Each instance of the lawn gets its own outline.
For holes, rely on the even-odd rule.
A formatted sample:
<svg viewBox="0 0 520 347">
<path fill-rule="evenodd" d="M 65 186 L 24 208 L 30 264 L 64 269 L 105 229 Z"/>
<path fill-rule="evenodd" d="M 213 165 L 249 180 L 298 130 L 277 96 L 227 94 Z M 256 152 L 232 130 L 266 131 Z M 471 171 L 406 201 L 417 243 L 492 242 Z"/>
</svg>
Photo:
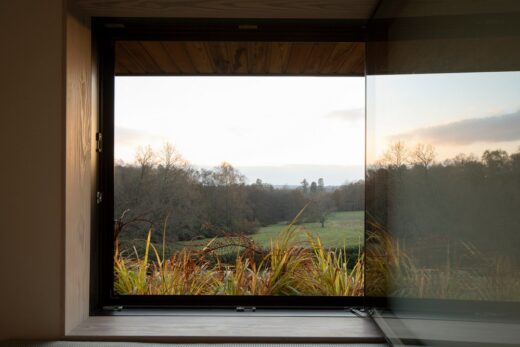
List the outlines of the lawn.
<svg viewBox="0 0 520 347">
<path fill-rule="evenodd" d="M 322 228 L 320 223 L 303 223 L 298 226 L 298 230 L 311 232 L 314 235 L 319 236 L 325 248 L 342 248 L 345 246 L 350 249 L 357 248 L 363 243 L 364 237 L 364 211 L 350 211 L 348 212 L 335 212 L 328 215 L 325 222 L 325 226 Z M 284 222 L 279 224 L 275 224 L 260 228 L 257 233 L 249 236 L 261 246 L 265 248 L 269 248 L 271 240 L 276 238 L 281 231 L 288 227 Z M 178 246 L 199 245 L 205 245 L 212 240 L 208 239 L 197 240 L 196 242 L 186 242 L 178 243 Z M 301 232 L 295 237 L 295 241 L 303 243 L 306 239 L 305 233 Z"/>
<path fill-rule="evenodd" d="M 279 233 L 287 229 L 288 225 L 278 224 L 262 228 L 252 237 L 258 242 L 255 246 L 246 241 L 239 246 L 232 242 L 245 240 L 239 237 L 199 240 L 190 244 L 177 242 L 177 247 L 184 247 L 169 256 L 160 256 L 158 252 L 147 252 L 150 248 L 151 231 L 149 231 L 143 256 L 135 258 L 117 254 L 115 260 L 115 277 L 114 288 L 118 294 L 159 295 L 305 295 L 359 296 L 364 294 L 364 262 L 356 248 L 363 239 L 363 212 L 341 212 L 329 215 L 323 228 L 320 223 L 308 223 L 290 227 L 308 231 L 315 235 L 311 239 L 312 248 L 303 249 L 298 245 L 306 238 L 304 233 L 293 234 L 300 240 L 289 241 L 279 237 Z M 320 244 L 316 239 L 317 234 L 325 241 Z M 334 248 L 348 247 L 346 253 Z M 271 240 L 275 237 L 274 246 L 270 248 Z M 208 246 L 202 251 L 203 244 Z M 218 247 L 221 242 L 224 248 Z"/>
<path fill-rule="evenodd" d="M 304 223 L 299 226 L 299 229 L 308 231 L 315 235 L 319 236 L 326 248 L 341 247 L 345 245 L 349 248 L 357 247 L 363 242 L 364 236 L 364 211 L 355 211 L 351 212 L 335 212 L 330 214 L 326 219 L 323 229 L 320 223 Z M 275 238 L 287 225 L 282 224 L 276 224 L 261 228 L 256 234 L 252 235 L 252 238 L 261 245 L 268 246 L 271 239 Z M 306 239 L 303 233 L 297 237 L 297 240 L 302 241 Z"/>
</svg>

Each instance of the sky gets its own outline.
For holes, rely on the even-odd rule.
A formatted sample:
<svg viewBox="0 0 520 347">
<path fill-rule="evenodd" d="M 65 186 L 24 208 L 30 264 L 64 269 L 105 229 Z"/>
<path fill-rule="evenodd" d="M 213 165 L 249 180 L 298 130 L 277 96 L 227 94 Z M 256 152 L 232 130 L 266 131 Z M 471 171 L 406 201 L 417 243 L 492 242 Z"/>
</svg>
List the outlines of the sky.
<svg viewBox="0 0 520 347">
<path fill-rule="evenodd" d="M 258 178 L 275 185 L 298 185 L 304 177 L 310 182 L 323 177 L 326 185 L 337 185 L 360 179 L 364 176 L 364 78 L 354 77 L 116 77 L 115 94 L 115 158 L 131 164 L 134 160 L 136 148 L 149 145 L 157 151 L 168 141 L 196 168 L 211 168 L 226 160 L 248 177 L 250 184 Z"/>
<path fill-rule="evenodd" d="M 310 182 L 322 177 L 327 185 L 338 185 L 360 179 L 364 176 L 365 136 L 365 79 L 349 77 L 116 77 L 115 141 L 115 157 L 129 163 L 133 162 L 137 146 L 150 145 L 157 150 L 166 142 L 170 142 L 196 168 L 211 168 L 224 161 L 229 162 L 247 176 L 250 184 L 258 178 L 275 185 L 298 185 L 304 177 Z M 484 73 L 462 73 L 367 76 L 367 164 L 377 161 L 392 142 L 402 141 L 411 149 L 418 143 L 431 144 L 435 149 L 437 161 L 443 161 L 462 153 L 480 156 L 486 149 L 503 149 L 511 153 L 520 149 L 520 72 L 488 72 Z"/>
<path fill-rule="evenodd" d="M 404 75 L 369 76 L 367 80 L 367 97 L 370 101 L 367 106 L 367 163 L 370 164 L 378 160 L 391 142 L 402 141 L 411 149 L 418 143 L 431 144 L 435 148 L 437 160 L 442 161 L 453 157 L 460 153 L 473 154 L 479 158 L 486 149 L 503 149 L 510 153 L 518 151 L 520 147 L 520 72 L 486 72 L 477 73 L 424 74 Z"/>
</svg>

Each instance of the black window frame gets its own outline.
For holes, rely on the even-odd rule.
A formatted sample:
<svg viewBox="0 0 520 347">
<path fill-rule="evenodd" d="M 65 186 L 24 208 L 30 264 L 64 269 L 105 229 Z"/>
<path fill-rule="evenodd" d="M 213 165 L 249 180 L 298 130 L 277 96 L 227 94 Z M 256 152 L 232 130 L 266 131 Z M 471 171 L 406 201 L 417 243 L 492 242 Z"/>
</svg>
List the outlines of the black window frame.
<svg viewBox="0 0 520 347">
<path fill-rule="evenodd" d="M 304 20 L 284 19 L 278 20 L 268 19 L 184 19 L 144 18 L 100 18 L 92 18 L 93 40 L 93 51 L 96 55 L 99 77 L 99 106 L 98 133 L 102 135 L 94 165 L 97 171 L 97 187 L 95 196 L 99 197 L 93 212 L 92 229 L 91 274 L 91 314 L 103 314 L 103 308 L 123 307 L 127 308 L 234 309 L 239 306 L 272 309 L 343 309 L 347 307 L 383 306 L 384 298 L 323 296 L 263 296 L 193 295 L 117 295 L 113 289 L 114 277 L 113 267 L 114 241 L 114 116 L 115 42 L 121 40 L 220 41 L 340 42 L 366 42 L 366 20 Z M 240 30 L 239 25 L 249 27 L 256 26 L 258 30 Z M 225 76 L 225 74 L 211 74 L 215 76 Z"/>
<path fill-rule="evenodd" d="M 97 174 L 94 180 L 92 210 L 90 305 L 90 315 L 109 314 L 112 307 L 123 306 L 127 308 L 145 308 L 234 309 L 238 306 L 252 306 L 269 309 L 342 309 L 346 307 L 361 307 L 397 311 L 401 308 L 415 307 L 421 313 L 449 312 L 472 316 L 486 314 L 494 316 L 498 310 L 509 317 L 517 317 L 519 302 L 478 301 L 443 299 L 384 297 L 361 296 L 355 297 L 293 296 L 118 296 L 113 293 L 113 221 L 114 107 L 114 43 L 118 40 L 232 41 L 237 40 L 247 41 L 338 42 L 363 42 L 367 44 L 371 41 L 388 40 L 386 28 L 394 19 L 374 19 L 373 15 L 370 20 L 305 20 L 283 19 L 177 19 L 145 18 L 92 18 L 94 65 L 98 71 L 98 132 L 103 135 L 101 148 L 92 164 Z M 450 24 L 441 36 L 448 35 L 453 30 L 458 33 L 465 31 L 456 29 L 469 18 L 480 21 L 481 15 L 442 17 Z M 410 38 L 430 38 L 440 36 L 427 30 L 423 32 L 412 32 Z M 498 16 L 505 29 L 499 32 L 508 33 L 507 23 L 517 18 L 507 14 Z M 259 30 L 239 31 L 238 25 L 257 25 Z M 425 23 L 426 17 L 399 19 L 409 22 Z M 101 203 L 96 204 L 96 192 L 101 192 Z M 367 60 L 365 60 L 365 79 L 367 75 Z M 369 292 L 365 281 L 365 294 Z M 365 54 L 369 51 L 366 45 Z"/>
</svg>

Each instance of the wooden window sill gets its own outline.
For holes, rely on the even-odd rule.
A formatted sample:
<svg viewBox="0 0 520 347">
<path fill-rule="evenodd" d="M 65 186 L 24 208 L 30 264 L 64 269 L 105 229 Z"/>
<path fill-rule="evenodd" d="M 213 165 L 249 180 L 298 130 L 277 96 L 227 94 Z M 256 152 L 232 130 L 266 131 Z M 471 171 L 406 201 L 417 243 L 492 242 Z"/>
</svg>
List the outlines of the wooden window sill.
<svg viewBox="0 0 520 347">
<path fill-rule="evenodd" d="M 271 316 L 182 316 L 90 316 L 69 332 L 66 336 L 71 339 L 124 339 L 155 340 L 193 342 L 328 342 L 381 342 L 385 340 L 379 330 L 370 319 L 350 316 L 346 317 L 316 316 L 303 317 Z"/>
</svg>

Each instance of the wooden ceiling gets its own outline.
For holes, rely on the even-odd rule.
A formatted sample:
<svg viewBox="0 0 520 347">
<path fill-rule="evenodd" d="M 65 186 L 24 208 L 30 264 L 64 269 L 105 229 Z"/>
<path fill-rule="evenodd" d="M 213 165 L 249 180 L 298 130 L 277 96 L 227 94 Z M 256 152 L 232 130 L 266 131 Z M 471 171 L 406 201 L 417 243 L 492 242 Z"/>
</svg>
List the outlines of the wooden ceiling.
<svg viewBox="0 0 520 347">
<path fill-rule="evenodd" d="M 174 18 L 278 18 L 287 19 L 291 18 L 310 19 L 369 19 L 380 4 L 376 18 L 391 17 L 399 17 L 446 16 L 459 15 L 520 12 L 520 2 L 516 0 L 418 0 L 411 1 L 381 0 L 152 0 L 68 0 L 70 6 L 80 9 L 87 15 L 102 17 L 151 17 Z"/>
<path fill-rule="evenodd" d="M 208 75 L 212 74 L 227 75 L 335 75 L 360 76 L 364 75 L 364 58 L 365 44 L 361 42 L 342 42 L 338 43 L 320 42 L 243 42 L 221 41 L 116 41 L 116 58 L 115 69 L 116 75 Z"/>
<path fill-rule="evenodd" d="M 71 5 L 80 9 L 88 15 L 103 17 L 138 17 L 189 18 L 269 18 L 334 19 L 369 19 L 379 0 L 156 0 L 152 1 L 146 0 L 68 0 Z"/>
</svg>

